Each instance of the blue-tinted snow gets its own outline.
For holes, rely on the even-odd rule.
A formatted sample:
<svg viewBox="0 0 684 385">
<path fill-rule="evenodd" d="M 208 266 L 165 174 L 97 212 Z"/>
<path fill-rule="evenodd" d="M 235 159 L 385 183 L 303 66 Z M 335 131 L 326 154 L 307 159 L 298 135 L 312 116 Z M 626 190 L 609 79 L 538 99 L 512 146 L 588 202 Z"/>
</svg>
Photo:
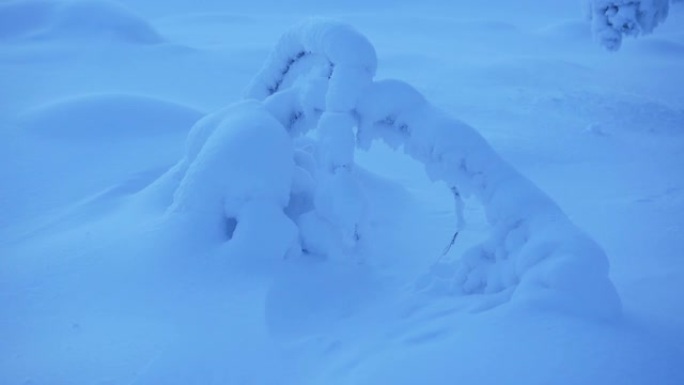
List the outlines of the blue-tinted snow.
<svg viewBox="0 0 684 385">
<path fill-rule="evenodd" d="M 682 46 L 684 7 L 673 3 L 668 18 L 648 36 L 623 41 L 620 52 L 609 54 L 593 41 L 579 1 L 408 2 L 303 1 L 293 5 L 269 0 L 227 5 L 222 1 L 64 1 L 20 0 L 0 4 L 0 252 L 0 382 L 4 384 L 210 384 L 316 384 L 585 383 L 678 384 L 684 382 L 684 259 L 684 173 L 684 111 Z M 508 301 L 508 291 L 470 296 L 454 295 L 454 273 L 465 250 L 481 241 L 489 228 L 484 207 L 471 198 L 464 201 L 465 226 L 447 255 L 442 255 L 456 228 L 453 197 L 446 186 L 431 183 L 419 163 L 379 143 L 354 155 L 359 167 L 354 175 L 372 215 L 366 219 L 365 237 L 335 258 L 302 257 L 288 253 L 287 218 L 312 206 L 316 154 L 305 140 L 297 141 L 293 165 L 287 162 L 255 164 L 255 170 L 293 169 L 293 189 L 300 198 L 278 215 L 279 197 L 246 215 L 259 225 L 247 227 L 261 244 L 248 246 L 285 253 L 285 258 L 232 258 L 239 249 L 229 244 L 240 229 L 227 214 L 250 205 L 216 203 L 211 188 L 232 189 L 223 174 L 244 177 L 250 166 L 212 164 L 217 183 L 199 183 L 196 203 L 225 210 L 209 228 L 195 217 L 172 214 L 175 189 L 184 178 L 172 168 L 187 154 L 186 137 L 197 118 L 239 101 L 282 33 L 311 15 L 332 17 L 355 27 L 374 45 L 378 61 L 377 79 L 396 78 L 411 84 L 431 103 L 473 126 L 504 159 L 551 197 L 575 224 L 602 247 L 610 262 L 610 277 L 624 306 L 620 318 L 601 322 L 533 301 Z M 275 117 L 263 126 L 275 152 L 282 148 L 272 126 L 286 121 L 289 102 L 321 107 L 322 85 L 311 83 L 303 98 L 274 101 L 265 107 Z M 582 269 L 565 274 L 561 268 L 556 277 L 586 292 Z M 205 150 L 204 159 L 212 159 L 211 148 L 231 147 L 221 142 Z M 327 231 L 313 220 L 310 233 Z M 544 287 L 525 291 L 544 297 Z"/>
</svg>

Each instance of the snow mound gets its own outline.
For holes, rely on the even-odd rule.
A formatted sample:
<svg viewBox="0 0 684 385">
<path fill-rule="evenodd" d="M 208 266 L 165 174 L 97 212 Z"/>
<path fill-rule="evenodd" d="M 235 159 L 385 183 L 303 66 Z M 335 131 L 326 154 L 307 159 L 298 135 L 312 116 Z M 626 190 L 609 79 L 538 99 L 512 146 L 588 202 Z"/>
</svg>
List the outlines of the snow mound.
<svg viewBox="0 0 684 385">
<path fill-rule="evenodd" d="M 128 43 L 143 44 L 153 44 L 163 42 L 162 38 L 147 22 L 119 3 L 107 0 L 67 0 L 58 2 L 46 0 L 15 0 L 0 5 L 0 39 L 8 40 L 21 39 L 47 40 L 58 39 L 77 39 L 84 40 L 105 38 Z"/>
<path fill-rule="evenodd" d="M 97 94 L 93 95 L 82 95 L 55 101 L 23 111 L 18 117 L 18 124 L 29 132 L 54 138 L 71 139 L 106 140 L 114 138 L 153 135 L 183 132 L 202 116 L 201 112 L 186 106 L 145 96 L 124 94 Z"/>
<path fill-rule="evenodd" d="M 364 244 L 373 243 L 368 230 L 373 208 L 367 201 L 354 162 L 355 147 L 367 147 L 375 138 L 384 140 L 424 164 L 428 177 L 445 183 L 453 195 L 458 232 L 465 226 L 463 197 L 474 196 L 485 209 L 491 235 L 454 262 L 449 275 L 436 277 L 428 286 L 450 295 L 472 298 L 494 306 L 508 301 L 590 318 L 610 318 L 620 314 L 620 300 L 608 277 L 608 260 L 600 247 L 575 226 L 547 196 L 500 157 L 477 131 L 433 106 L 412 86 L 396 80 L 374 81 L 376 58 L 372 45 L 358 32 L 343 24 L 314 20 L 296 27 L 284 35 L 246 93 L 250 99 L 208 116 L 195 125 L 187 139 L 186 157 L 156 183 L 156 189 L 172 196 L 169 212 L 189 218 L 192 227 L 228 241 L 236 255 L 247 254 L 256 258 L 292 257 L 314 255 L 324 259 L 353 260 Z M 315 131 L 308 137 L 301 137 L 308 130 Z"/>
<path fill-rule="evenodd" d="M 267 111 L 261 104 L 253 101 L 246 101 L 209 115 L 195 124 L 188 137 L 184 158 L 144 192 L 143 196 L 170 199 L 170 204 L 166 214 L 168 219 L 180 218 L 187 223 L 192 234 L 199 233 L 226 245 L 224 252 L 235 259 L 245 260 L 250 264 L 257 260 L 264 264 L 283 257 L 295 243 L 296 227 L 285 214 L 284 210 L 289 201 L 295 165 L 292 141 L 280 124 Z"/>
</svg>

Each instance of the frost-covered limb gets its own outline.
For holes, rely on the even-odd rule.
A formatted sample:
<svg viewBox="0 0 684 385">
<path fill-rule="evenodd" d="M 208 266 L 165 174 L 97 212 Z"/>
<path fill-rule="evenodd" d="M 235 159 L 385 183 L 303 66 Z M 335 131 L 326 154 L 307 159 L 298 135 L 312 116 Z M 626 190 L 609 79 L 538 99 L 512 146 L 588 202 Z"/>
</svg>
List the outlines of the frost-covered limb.
<svg viewBox="0 0 684 385">
<path fill-rule="evenodd" d="M 375 75 L 377 60 L 374 48 L 365 37 L 346 24 L 322 20 L 312 20 L 294 27 L 283 35 L 267 59 L 263 67 L 255 77 L 247 89 L 245 97 L 260 100 L 290 87 L 298 81 L 307 81 L 312 78 L 328 78 L 332 91 L 328 96 L 327 108 L 332 111 L 338 111 L 353 107 L 356 95 L 352 89 L 362 83 L 371 79 Z"/>
<path fill-rule="evenodd" d="M 357 108 L 360 118 L 358 137 L 362 144 L 374 138 L 381 138 L 393 145 L 403 145 L 406 153 L 423 163 L 429 176 L 457 187 L 459 194 L 474 195 L 483 206 L 492 231 L 489 238 L 465 253 L 458 264 L 455 280 L 457 294 L 487 294 L 510 290 L 514 298 L 537 300 L 550 307 L 560 307 L 564 311 L 604 318 L 619 314 L 620 300 L 608 278 L 608 265 L 606 256 L 596 244 L 573 225 L 557 206 L 542 192 L 497 155 L 484 139 L 472 128 L 430 105 L 416 90 L 404 83 L 396 81 L 381 81 L 373 84 L 359 101 Z"/>
<path fill-rule="evenodd" d="M 359 95 L 371 83 L 376 70 L 377 60 L 374 48 L 366 38 L 347 25 L 328 21 L 312 20 L 296 27 L 284 34 L 270 55 L 265 65 L 248 88 L 245 97 L 261 100 L 278 98 L 280 94 L 287 94 L 289 89 L 294 89 L 289 102 L 272 103 L 271 110 L 284 107 L 293 111 L 284 113 L 284 119 L 300 115 L 314 115 L 319 111 L 318 132 L 323 150 L 323 166 L 333 173 L 341 169 L 348 169 L 352 167 L 355 141 L 353 131 L 355 124 L 354 109 Z M 299 106 L 293 108 L 293 99 L 298 99 Z"/>
<path fill-rule="evenodd" d="M 608 50 L 618 50 L 621 45 L 623 36 L 630 36 L 634 37 L 651 33 L 657 25 L 667 18 L 670 0 L 589 0 L 587 4 L 589 16 L 592 22 L 592 28 L 595 38 Z"/>
</svg>

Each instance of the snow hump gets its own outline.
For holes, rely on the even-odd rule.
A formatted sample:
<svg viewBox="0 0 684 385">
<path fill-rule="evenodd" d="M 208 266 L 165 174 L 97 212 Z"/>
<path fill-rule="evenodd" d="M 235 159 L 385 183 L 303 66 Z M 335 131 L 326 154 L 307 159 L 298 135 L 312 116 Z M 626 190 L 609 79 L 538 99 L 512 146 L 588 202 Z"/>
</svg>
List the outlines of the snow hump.
<svg viewBox="0 0 684 385">
<path fill-rule="evenodd" d="M 0 4 L 0 40 L 5 39 L 11 40 L 22 39 L 48 40 L 57 39 L 84 40 L 96 40 L 105 38 L 128 43 L 141 44 L 151 44 L 163 42 L 161 36 L 143 19 L 119 3 L 107 0 L 65 0 L 61 1 L 41 0 L 11 0 Z"/>
<path fill-rule="evenodd" d="M 28 109 L 20 114 L 18 123 L 24 129 L 33 133 L 56 138 L 101 140 L 125 137 L 154 135 L 186 132 L 189 127 L 201 117 L 201 112 L 186 106 L 145 96 L 125 94 L 86 94 L 58 100 Z"/>
<path fill-rule="evenodd" d="M 350 255 L 356 241 L 365 239 L 369 207 L 359 186 L 354 163 L 354 148 L 367 146 L 377 138 L 385 141 L 423 163 L 428 177 L 445 182 L 457 201 L 456 221 L 461 222 L 463 197 L 474 196 L 485 208 L 490 235 L 462 255 L 450 280 L 451 295 L 504 298 L 499 303 L 514 302 L 592 318 L 608 319 L 620 314 L 620 300 L 608 276 L 608 261 L 601 247 L 575 226 L 548 196 L 501 158 L 476 130 L 434 106 L 412 86 L 397 80 L 374 81 L 377 61 L 374 49 L 364 36 L 345 24 L 314 19 L 286 31 L 249 87 L 244 101 L 208 116 L 195 125 L 187 140 L 186 156 L 162 179 L 175 191 L 170 213 L 191 216 L 218 229 L 222 217 L 229 219 L 235 236 L 225 241 L 248 254 L 271 253 L 270 260 L 312 253 L 325 257 Z M 311 129 L 316 135 L 302 136 Z"/>
</svg>

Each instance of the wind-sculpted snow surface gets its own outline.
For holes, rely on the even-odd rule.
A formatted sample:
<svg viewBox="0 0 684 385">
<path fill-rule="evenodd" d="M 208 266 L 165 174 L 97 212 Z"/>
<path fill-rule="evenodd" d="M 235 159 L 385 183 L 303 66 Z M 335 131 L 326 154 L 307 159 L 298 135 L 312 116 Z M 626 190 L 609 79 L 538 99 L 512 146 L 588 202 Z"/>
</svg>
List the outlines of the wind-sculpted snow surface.
<svg viewBox="0 0 684 385">
<path fill-rule="evenodd" d="M 457 202 L 456 218 L 462 228 L 463 198 L 473 195 L 484 207 L 490 228 L 489 237 L 462 255 L 449 282 L 451 295 L 497 298 L 495 304 L 510 301 L 592 318 L 609 318 L 620 314 L 620 301 L 608 277 L 607 259 L 601 248 L 572 224 L 553 201 L 496 154 L 477 131 L 436 108 L 408 84 L 396 80 L 374 81 L 376 58 L 372 44 L 349 26 L 323 21 L 309 21 L 285 34 L 246 93 L 249 100 L 215 113 L 197 123 L 189 136 L 185 158 L 160 181 L 176 189 L 169 214 L 191 216 L 200 228 L 208 223 L 219 234 L 228 227 L 225 242 L 241 244 L 235 251 L 272 259 L 309 254 L 324 258 L 350 258 L 359 243 L 367 242 L 369 210 L 354 163 L 354 148 L 367 146 L 378 137 L 423 163 L 431 179 L 446 182 Z"/>
</svg>

